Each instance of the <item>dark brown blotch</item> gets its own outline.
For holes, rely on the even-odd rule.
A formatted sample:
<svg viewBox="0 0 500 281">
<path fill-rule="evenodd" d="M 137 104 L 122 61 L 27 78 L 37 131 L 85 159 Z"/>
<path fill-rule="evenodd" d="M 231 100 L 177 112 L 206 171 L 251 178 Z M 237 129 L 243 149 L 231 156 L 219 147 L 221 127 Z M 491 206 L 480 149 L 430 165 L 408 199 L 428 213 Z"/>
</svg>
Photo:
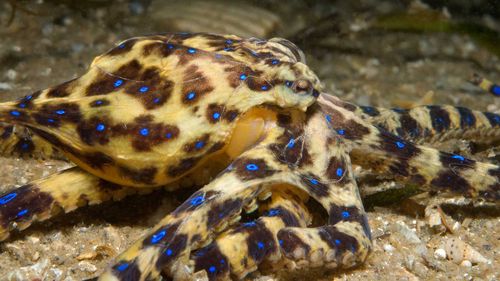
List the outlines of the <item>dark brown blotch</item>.
<svg viewBox="0 0 500 281">
<path fill-rule="evenodd" d="M 89 145 L 93 145 L 97 143 L 103 145 L 108 144 L 111 133 L 109 132 L 112 125 L 108 118 L 104 116 L 98 117 L 94 116 L 87 120 L 81 120 L 78 124 L 76 129 L 78 133 L 80 138 L 85 144 Z"/>
<path fill-rule="evenodd" d="M 172 178 L 176 178 L 188 172 L 196 166 L 201 159 L 203 157 L 188 157 L 190 158 L 185 158 L 179 161 L 179 163 L 168 168 L 167 169 L 167 175 Z"/>
<path fill-rule="evenodd" d="M 209 245 L 203 248 L 197 250 L 192 253 L 192 259 L 194 260 L 195 268 L 195 273 L 201 270 L 205 270 L 210 280 L 217 280 L 217 278 L 222 279 L 222 275 L 229 273 L 229 262 L 226 256 L 222 254 L 217 244 L 214 242 Z"/>
<path fill-rule="evenodd" d="M 354 253 L 359 249 L 359 244 L 355 237 L 347 234 L 340 231 L 334 226 L 326 226 L 318 228 L 320 238 L 328 244 L 331 248 L 336 250 L 335 254 L 338 260 L 346 251 Z"/>
<path fill-rule="evenodd" d="M 246 181 L 258 178 L 263 178 L 271 176 L 277 172 L 266 164 L 267 163 L 262 159 L 240 158 L 231 164 L 231 166 L 234 170 L 239 178 Z"/>
<path fill-rule="evenodd" d="M 220 201 L 212 203 L 210 209 L 207 214 L 207 228 L 210 229 L 216 226 L 222 222 L 228 220 L 231 216 L 236 214 L 240 212 L 243 203 L 240 198 L 235 198 L 233 199 L 227 199 L 224 201 Z"/>
<path fill-rule="evenodd" d="M 58 97 L 66 97 L 70 95 L 71 93 L 71 87 L 72 89 L 74 83 L 73 82 L 77 80 L 76 78 L 71 80 L 70 80 L 59 85 L 55 87 L 49 89 L 49 91 L 47 93 L 47 97 L 53 98 Z"/>
<path fill-rule="evenodd" d="M 330 192 L 329 187 L 328 185 L 320 181 L 320 178 L 315 175 L 311 173 L 309 173 L 304 175 L 300 175 L 300 178 L 302 182 L 308 189 L 310 194 L 317 200 L 322 198 L 328 196 Z"/>
<path fill-rule="evenodd" d="M 183 150 L 187 153 L 189 153 L 203 151 L 207 145 L 210 138 L 210 135 L 208 134 L 204 134 L 204 135 L 189 143 L 185 144 Z"/>
<path fill-rule="evenodd" d="M 155 181 L 154 180 L 158 170 L 156 167 L 148 167 L 139 169 L 131 167 L 125 166 L 118 166 L 118 171 L 119 169 L 120 174 L 123 178 L 130 179 L 132 182 L 140 184 L 154 185 Z"/>
<path fill-rule="evenodd" d="M 183 81 L 181 93 L 182 93 L 182 102 L 185 104 L 191 104 L 197 101 L 205 95 L 213 91 L 214 89 L 209 80 L 199 69 L 197 65 L 191 65 L 185 70 Z"/>
<path fill-rule="evenodd" d="M 112 49 L 106 53 L 106 55 L 113 56 L 120 55 L 129 52 L 133 47 L 138 40 L 139 39 L 128 39 Z"/>
<path fill-rule="evenodd" d="M 472 188 L 467 180 L 457 174 L 451 169 L 447 169 L 447 170 L 440 172 L 437 177 L 432 180 L 430 184 L 439 190 L 446 190 L 458 193 L 468 197 L 472 196 L 471 195 Z"/>
</svg>

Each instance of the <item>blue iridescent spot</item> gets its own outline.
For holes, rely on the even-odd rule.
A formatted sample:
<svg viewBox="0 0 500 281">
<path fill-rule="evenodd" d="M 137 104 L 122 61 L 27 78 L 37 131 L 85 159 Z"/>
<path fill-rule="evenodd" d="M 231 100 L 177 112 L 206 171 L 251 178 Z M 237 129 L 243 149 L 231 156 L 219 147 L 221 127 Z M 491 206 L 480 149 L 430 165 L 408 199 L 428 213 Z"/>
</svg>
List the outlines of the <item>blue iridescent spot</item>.
<svg viewBox="0 0 500 281">
<path fill-rule="evenodd" d="M 247 164 L 246 167 L 247 170 L 251 171 L 255 171 L 259 169 L 258 165 L 251 163 L 252 164 Z"/>
<path fill-rule="evenodd" d="M 152 244 L 156 244 L 157 243 L 162 239 L 164 238 L 166 234 L 166 230 L 162 230 L 157 233 L 153 235 L 152 234 L 151 242 Z"/>
<path fill-rule="evenodd" d="M 210 266 L 208 270 L 209 270 L 210 273 L 215 273 L 216 271 L 216 267 L 214 266 Z"/>
<path fill-rule="evenodd" d="M 117 47 L 121 49 L 125 47 L 125 43 L 123 43 L 119 45 L 119 46 Z"/>
<path fill-rule="evenodd" d="M 245 74 L 241 74 L 240 76 L 240 80 L 246 80 L 247 79 L 247 75 Z"/>
<path fill-rule="evenodd" d="M 243 226 L 247 227 L 251 227 L 256 226 L 256 222 L 254 221 L 249 221 L 251 222 L 247 222 L 243 223 Z"/>
<path fill-rule="evenodd" d="M 339 135 L 344 135 L 345 133 L 346 132 L 342 129 L 338 129 L 337 132 Z"/>
<path fill-rule="evenodd" d="M 309 179 L 310 183 L 314 184 L 312 185 L 317 185 L 319 183 L 318 180 L 314 179 L 310 179 L 310 181 Z"/>
<path fill-rule="evenodd" d="M 46 122 L 53 123 L 55 122 L 55 120 L 50 118 L 46 120 L 48 121 Z"/>
<path fill-rule="evenodd" d="M 223 266 L 224 265 L 226 261 L 223 259 L 221 259 L 220 262 Z"/>
<path fill-rule="evenodd" d="M 17 217 L 20 217 L 26 214 L 27 212 L 28 214 L 28 209 L 24 209 L 22 210 L 17 213 Z"/>
<path fill-rule="evenodd" d="M 336 173 L 338 177 L 341 177 L 343 174 L 343 169 L 341 168 L 337 168 Z"/>
<path fill-rule="evenodd" d="M 226 47 L 222 50 L 230 52 L 228 51 L 234 51 L 234 48 L 230 47 Z"/>
<path fill-rule="evenodd" d="M 29 144 L 25 142 L 26 143 L 22 143 L 21 148 L 21 149 L 26 150 L 29 148 Z"/>
<path fill-rule="evenodd" d="M 220 54 L 215 54 L 215 58 L 218 59 L 222 58 L 222 55 Z"/>
<path fill-rule="evenodd" d="M 439 118 L 436 118 L 436 121 L 439 123 L 443 123 L 443 119 L 441 117 L 437 117 Z"/>
<path fill-rule="evenodd" d="M 174 252 L 170 249 L 167 249 L 165 253 L 167 256 L 171 256 L 173 253 Z"/>
<path fill-rule="evenodd" d="M 342 242 L 338 239 L 335 239 L 334 241 L 337 246 L 339 246 L 341 243 Z"/>
<path fill-rule="evenodd" d="M 459 161 L 464 161 L 465 159 L 463 156 L 459 155 L 454 155 L 452 156 L 451 157 L 451 158 L 461 160 Z"/>
<path fill-rule="evenodd" d="M 288 143 L 287 146 L 287 148 L 291 148 L 290 149 L 294 147 L 295 145 L 295 139 L 291 138 Z"/>
<path fill-rule="evenodd" d="M 189 92 L 187 96 L 187 99 L 190 100 L 194 99 L 196 95 L 195 92 Z"/>
<path fill-rule="evenodd" d="M 279 63 L 279 60 L 275 59 L 274 58 L 271 62 L 272 65 L 275 65 Z"/>
<path fill-rule="evenodd" d="M 98 105 L 102 105 L 103 103 L 103 101 L 102 100 L 99 100 L 95 101 L 95 104 Z"/>
<path fill-rule="evenodd" d="M 156 98 L 152 101 L 155 103 L 159 103 L 160 102 L 160 98 Z"/>
<path fill-rule="evenodd" d="M 498 85 L 494 85 L 491 87 L 491 91 L 494 95 L 499 96 L 500 96 L 500 86 Z"/>
<path fill-rule="evenodd" d="M 402 142 L 398 141 L 396 141 L 396 146 L 401 149 L 402 148 L 406 147 L 404 146 L 406 145 Z"/>
<path fill-rule="evenodd" d="M 268 86 L 267 85 L 263 85 L 262 87 L 261 85 L 261 90 L 265 91 L 268 90 Z"/>
<path fill-rule="evenodd" d="M 0 197 L 0 205 L 1 205 L 5 204 L 9 202 L 18 196 L 17 195 L 17 194 L 13 192 L 14 193 L 10 193 L 2 197 Z"/>
<path fill-rule="evenodd" d="M 139 91 L 142 93 L 147 92 L 149 89 L 149 87 L 145 86 L 143 86 L 139 88 Z"/>
<path fill-rule="evenodd" d="M 259 241 L 257 244 L 257 245 L 259 249 L 263 249 L 265 245 L 264 244 L 264 243 Z"/>
<path fill-rule="evenodd" d="M 64 115 L 66 113 L 65 110 L 61 109 L 59 110 L 58 111 L 57 109 L 56 114 L 60 115 Z"/>
<path fill-rule="evenodd" d="M 172 133 L 167 133 L 165 136 L 165 137 L 170 139 L 171 137 L 172 139 Z"/>
<path fill-rule="evenodd" d="M 270 209 L 268 213 L 268 216 L 275 216 L 280 214 L 280 210 L 278 209 Z"/>
<path fill-rule="evenodd" d="M 12 110 L 11 112 L 10 110 L 10 114 L 13 116 L 18 117 L 22 114 L 20 112 L 16 110 Z"/>
<path fill-rule="evenodd" d="M 327 122 L 331 123 L 332 122 L 332 118 L 331 115 L 326 115 L 325 117 L 327 121 Z"/>
<path fill-rule="evenodd" d="M 284 245 L 283 244 L 283 240 L 279 239 L 281 240 L 278 240 L 280 246 Z"/>
<path fill-rule="evenodd" d="M 98 125 L 97 123 L 96 130 L 100 132 L 101 132 L 105 130 L 105 125 L 101 123 L 99 123 Z"/>
<path fill-rule="evenodd" d="M 142 136 L 147 136 L 149 133 L 149 129 L 147 128 L 143 128 L 139 131 Z"/>
<path fill-rule="evenodd" d="M 124 81 L 122 79 L 118 79 L 114 82 L 113 86 L 116 87 L 118 87 L 122 85 Z"/>
<path fill-rule="evenodd" d="M 202 195 L 198 196 L 197 196 L 191 199 L 190 202 L 192 206 L 198 206 L 203 203 L 205 199 L 204 200 L 204 196 L 200 196 Z"/>
<path fill-rule="evenodd" d="M 115 268 L 119 271 L 123 271 L 126 270 L 129 266 L 129 264 L 127 263 L 123 263 L 119 265 Z"/>
<path fill-rule="evenodd" d="M 173 49 L 174 47 L 174 45 L 172 44 L 167 44 L 167 48 L 169 49 Z"/>
<path fill-rule="evenodd" d="M 285 83 L 286 86 L 288 87 L 292 87 L 293 86 L 293 82 L 292 81 L 288 81 L 288 79 Z"/>
<path fill-rule="evenodd" d="M 220 113 L 218 112 L 214 112 L 212 116 L 213 116 L 214 119 L 219 119 L 220 115 Z"/>
<path fill-rule="evenodd" d="M 28 101 L 32 99 L 32 95 L 29 95 L 25 97 L 26 98 L 24 99 Z"/>
<path fill-rule="evenodd" d="M 228 43 L 229 45 L 234 43 L 233 42 L 231 39 L 228 39 L 225 41 L 227 45 Z"/>
<path fill-rule="evenodd" d="M 21 108 L 25 108 L 26 106 L 26 104 L 24 103 L 20 103 L 18 106 Z"/>
<path fill-rule="evenodd" d="M 202 141 L 197 141 L 195 144 L 195 148 L 198 149 L 200 149 L 204 147 L 205 143 Z"/>
<path fill-rule="evenodd" d="M 193 48 L 189 48 L 188 51 L 188 53 L 192 54 L 196 53 L 196 50 Z"/>
<path fill-rule="evenodd" d="M 341 214 L 343 219 L 346 219 L 350 217 L 350 213 L 347 211 L 342 211 Z"/>
</svg>

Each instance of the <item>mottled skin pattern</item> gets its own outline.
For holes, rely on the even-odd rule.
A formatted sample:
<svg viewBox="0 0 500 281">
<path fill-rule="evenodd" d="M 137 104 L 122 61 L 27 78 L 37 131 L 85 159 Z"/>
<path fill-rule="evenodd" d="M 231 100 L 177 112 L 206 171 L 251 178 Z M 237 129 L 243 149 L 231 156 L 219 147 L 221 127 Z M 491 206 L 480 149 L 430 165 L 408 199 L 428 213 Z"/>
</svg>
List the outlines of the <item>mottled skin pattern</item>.
<svg viewBox="0 0 500 281">
<path fill-rule="evenodd" d="M 407 110 L 395 110 L 356 106 L 324 93 L 316 76 L 304 63 L 304 56 L 296 46 L 283 39 L 260 40 L 209 34 L 186 34 L 182 33 L 135 38 L 125 41 L 94 60 L 88 72 L 81 77 L 27 96 L 18 101 L 0 104 L 0 149 L 5 154 L 65 156 L 78 166 L 0 195 L 0 240 L 6 239 L 14 229 L 22 230 L 35 221 L 46 220 L 61 211 L 68 212 L 86 204 L 98 204 L 107 200 L 117 200 L 137 192 L 146 192 L 167 185 L 174 189 L 184 178 L 191 178 L 204 185 L 174 211 L 166 216 L 141 239 L 115 259 L 115 263 L 99 276 L 99 280 L 158 280 L 163 275 L 178 280 L 191 280 L 194 274 L 204 273 L 211 280 L 240 279 L 262 266 L 276 270 L 284 266 L 300 267 L 348 268 L 363 263 L 372 248 L 370 230 L 351 166 L 355 164 L 378 173 L 390 174 L 398 181 L 415 183 L 425 189 L 499 202 L 500 167 L 415 144 L 448 138 L 466 138 L 491 143 L 499 140 L 500 115 L 447 106 L 428 106 Z M 309 197 L 318 202 L 328 216 L 324 225 L 311 226 L 311 217 L 305 204 Z M 254 219 L 241 220 L 241 211 L 253 214 Z"/>
</svg>

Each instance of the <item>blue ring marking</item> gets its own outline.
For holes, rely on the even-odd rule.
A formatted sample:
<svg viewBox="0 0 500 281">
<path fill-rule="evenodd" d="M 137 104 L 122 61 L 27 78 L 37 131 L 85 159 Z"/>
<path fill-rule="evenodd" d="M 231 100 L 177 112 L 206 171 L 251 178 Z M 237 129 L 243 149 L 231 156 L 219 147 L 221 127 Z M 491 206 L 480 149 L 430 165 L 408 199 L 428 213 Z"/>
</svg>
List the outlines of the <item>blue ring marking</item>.
<svg viewBox="0 0 500 281">
<path fill-rule="evenodd" d="M 99 123 L 98 125 L 97 123 L 96 130 L 100 132 L 104 131 L 106 127 L 105 126 L 103 123 Z"/>
<path fill-rule="evenodd" d="M 500 96 L 500 86 L 498 85 L 493 85 L 491 88 L 491 92 L 496 96 Z"/>
<path fill-rule="evenodd" d="M 56 122 L 55 121 L 54 119 L 49 118 L 48 117 L 47 122 L 52 123 Z"/>
<path fill-rule="evenodd" d="M 17 197 L 17 193 L 13 192 L 11 193 L 10 193 L 2 197 L 0 197 L 0 205 L 3 205 L 13 200 L 13 199 Z"/>
<path fill-rule="evenodd" d="M 22 143 L 21 148 L 21 149 L 26 150 L 29 148 L 29 144 L 27 143 Z"/>
<path fill-rule="evenodd" d="M 227 39 L 225 42 L 225 43 L 231 45 L 229 44 L 233 44 L 233 41 L 231 39 Z"/>
<path fill-rule="evenodd" d="M 331 115 L 326 115 L 325 118 L 327 122 L 331 123 L 332 122 L 332 118 Z"/>
<path fill-rule="evenodd" d="M 104 102 L 101 100 L 96 100 L 95 103 L 96 105 L 100 105 Z"/>
<path fill-rule="evenodd" d="M 169 139 L 172 138 L 172 132 L 171 134 L 170 132 L 166 134 L 165 137 Z"/>
<path fill-rule="evenodd" d="M 268 216 L 275 216 L 280 214 L 280 210 L 278 209 L 270 209 L 268 213 Z"/>
<path fill-rule="evenodd" d="M 215 273 L 216 271 L 216 267 L 214 266 L 210 266 L 208 270 L 210 273 Z"/>
<path fill-rule="evenodd" d="M 222 50 L 230 52 L 228 51 L 234 51 L 234 48 L 230 47 L 226 47 Z"/>
<path fill-rule="evenodd" d="M 262 87 L 261 85 L 261 90 L 266 91 L 268 90 L 268 86 L 267 85 L 263 85 Z"/>
<path fill-rule="evenodd" d="M 259 169 L 258 165 L 254 164 L 255 163 L 251 163 L 246 165 L 246 169 L 250 171 L 255 171 Z"/>
<path fill-rule="evenodd" d="M 160 102 L 160 98 L 156 98 L 152 101 L 155 103 L 159 103 Z"/>
<path fill-rule="evenodd" d="M 26 98 L 24 99 L 28 101 L 32 99 L 32 95 L 29 95 L 25 97 Z"/>
<path fill-rule="evenodd" d="M 166 234 L 166 230 L 162 230 L 157 233 L 153 235 L 152 235 L 151 239 L 151 243 L 154 244 L 158 243 L 158 242 L 164 238 Z"/>
<path fill-rule="evenodd" d="M 198 149 L 202 149 L 204 147 L 205 143 L 206 142 L 201 141 L 197 141 L 195 144 L 195 148 Z"/>
<path fill-rule="evenodd" d="M 342 211 L 341 214 L 342 218 L 346 219 L 350 217 L 350 213 L 347 211 Z"/>
<path fill-rule="evenodd" d="M 15 117 L 18 117 L 22 114 L 18 111 L 16 110 L 12 110 L 11 109 L 10 114 Z"/>
<path fill-rule="evenodd" d="M 318 180 L 314 179 L 310 179 L 310 181 L 309 179 L 310 183 L 314 184 L 312 185 L 317 185 L 319 183 Z"/>
<path fill-rule="evenodd" d="M 343 175 L 343 169 L 341 168 L 337 168 L 336 173 L 337 176 L 340 177 Z"/>
<path fill-rule="evenodd" d="M 279 60 L 275 59 L 274 58 L 271 62 L 272 65 L 277 65 L 279 62 Z"/>
<path fill-rule="evenodd" d="M 278 241 L 280 246 L 283 246 L 283 240 L 279 239 Z"/>
<path fill-rule="evenodd" d="M 59 110 L 58 111 L 57 109 L 56 114 L 60 115 L 64 115 L 66 113 L 65 110 L 61 109 Z"/>
<path fill-rule="evenodd" d="M 172 44 L 167 44 L 167 48 L 169 49 L 173 49 L 174 47 L 174 45 Z"/>
<path fill-rule="evenodd" d="M 286 147 L 291 149 L 292 148 L 295 146 L 295 139 L 291 138 L 288 143 Z"/>
<path fill-rule="evenodd" d="M 143 86 L 139 88 L 139 91 L 142 93 L 144 93 L 148 91 L 149 89 L 149 87 L 147 86 Z"/>
<path fill-rule="evenodd" d="M 190 48 L 186 51 L 188 51 L 188 53 L 192 54 L 196 53 L 196 50 L 194 48 Z"/>
<path fill-rule="evenodd" d="M 194 99 L 196 95 L 196 93 L 192 91 L 193 92 L 189 92 L 187 96 L 187 99 L 190 100 Z"/>
<path fill-rule="evenodd" d="M 246 80 L 247 79 L 247 75 L 245 74 L 241 74 L 239 78 L 241 79 L 239 80 Z"/>
<path fill-rule="evenodd" d="M 342 242 L 338 239 L 335 239 L 334 241 L 337 246 L 339 246 L 341 243 Z"/>
<path fill-rule="evenodd" d="M 454 154 L 456 155 L 451 156 L 451 158 L 461 160 L 459 161 L 464 161 L 465 159 L 463 156 L 459 155 L 458 155 Z"/>
<path fill-rule="evenodd" d="M 222 55 L 217 53 L 216 55 L 215 53 L 215 58 L 219 59 L 222 58 Z"/>
<path fill-rule="evenodd" d="M 339 135 L 344 135 L 345 134 L 345 130 L 341 129 L 338 129 L 337 132 Z"/>
<path fill-rule="evenodd" d="M 292 87 L 293 86 L 293 82 L 288 80 L 285 82 L 285 85 L 288 87 Z"/>
<path fill-rule="evenodd" d="M 212 116 L 213 116 L 214 119 L 219 119 L 220 117 L 220 113 L 218 112 L 214 112 Z"/>
<path fill-rule="evenodd" d="M 220 264 L 224 265 L 226 262 L 224 259 L 221 259 L 220 262 Z"/>
<path fill-rule="evenodd" d="M 195 207 L 200 205 L 205 201 L 204 196 L 200 196 L 202 195 L 194 197 L 190 201 L 191 205 Z"/>
<path fill-rule="evenodd" d="M 257 241 L 257 247 L 260 249 L 264 249 L 265 244 L 263 242 L 259 241 L 258 243 Z"/>
<path fill-rule="evenodd" d="M 122 85 L 124 81 L 121 79 L 117 79 L 114 83 L 113 85 L 115 88 L 120 86 Z"/>
<path fill-rule="evenodd" d="M 165 253 L 167 256 L 171 256 L 173 253 L 174 252 L 170 249 L 167 249 Z"/>
<path fill-rule="evenodd" d="M 149 129 L 147 128 L 143 128 L 139 131 L 142 136 L 146 136 L 149 135 Z"/>
<path fill-rule="evenodd" d="M 397 141 L 396 142 L 396 146 L 401 149 L 405 147 L 405 144 L 403 142 Z"/>
<path fill-rule="evenodd" d="M 27 212 L 28 214 L 28 209 L 24 209 L 22 210 L 17 213 L 17 217 L 20 217 L 26 214 Z"/>
<path fill-rule="evenodd" d="M 25 108 L 26 106 L 26 104 L 24 103 L 20 103 L 18 106 L 21 108 Z"/>
<path fill-rule="evenodd" d="M 118 46 L 118 48 L 123 49 L 125 46 L 125 42 L 121 44 Z"/>
<path fill-rule="evenodd" d="M 247 227 L 251 227 L 256 226 L 256 222 L 254 221 L 249 221 L 251 222 L 247 222 L 243 223 L 243 226 Z"/>
<path fill-rule="evenodd" d="M 129 266 L 129 264 L 127 263 L 123 263 L 119 265 L 115 268 L 119 271 L 123 271 L 126 270 Z"/>
</svg>

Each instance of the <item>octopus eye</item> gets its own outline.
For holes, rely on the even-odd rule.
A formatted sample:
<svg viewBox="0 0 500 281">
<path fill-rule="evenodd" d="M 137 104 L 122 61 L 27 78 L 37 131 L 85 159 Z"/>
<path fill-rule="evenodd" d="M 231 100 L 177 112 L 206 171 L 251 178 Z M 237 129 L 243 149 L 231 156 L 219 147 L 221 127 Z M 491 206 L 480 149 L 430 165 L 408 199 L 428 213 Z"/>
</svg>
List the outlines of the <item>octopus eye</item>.
<svg viewBox="0 0 500 281">
<path fill-rule="evenodd" d="M 311 83 L 309 81 L 305 80 L 297 80 L 295 84 L 294 85 L 294 89 L 297 93 L 298 92 L 312 93 L 313 88 Z"/>
</svg>

